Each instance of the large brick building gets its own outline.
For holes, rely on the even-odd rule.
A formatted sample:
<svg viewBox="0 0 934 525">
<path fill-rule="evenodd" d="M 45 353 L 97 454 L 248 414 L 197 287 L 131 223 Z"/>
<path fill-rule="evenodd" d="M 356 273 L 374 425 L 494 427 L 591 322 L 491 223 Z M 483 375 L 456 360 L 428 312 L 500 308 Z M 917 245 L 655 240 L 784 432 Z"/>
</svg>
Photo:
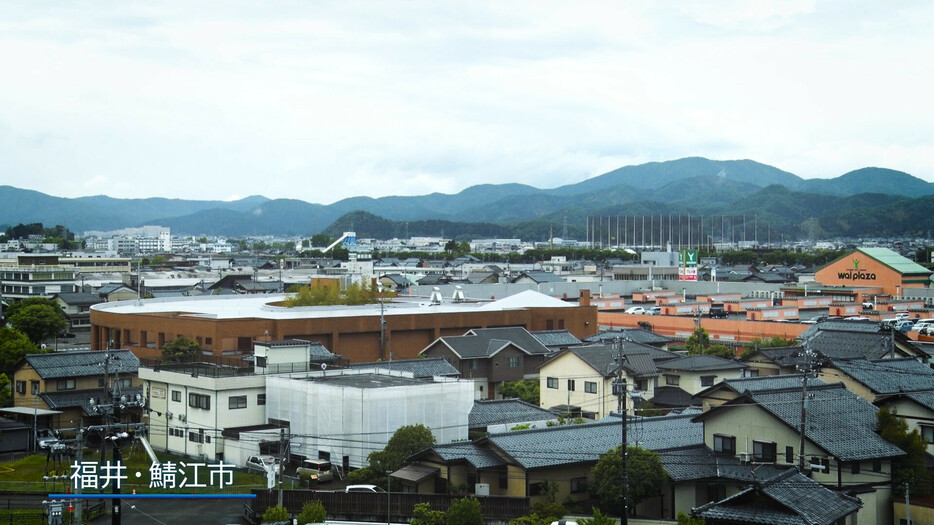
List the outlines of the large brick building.
<svg viewBox="0 0 934 525">
<path fill-rule="evenodd" d="M 532 331 L 565 329 L 580 339 L 597 333 L 597 308 L 590 305 L 589 291 L 584 290 L 579 301 L 566 302 L 530 290 L 495 301 L 477 302 L 470 301 L 437 303 L 397 298 L 382 305 L 308 307 L 288 308 L 278 306 L 284 295 L 226 296 L 121 301 L 95 305 L 91 311 L 91 349 L 130 348 L 140 357 L 157 357 L 166 343 L 181 336 L 196 340 L 203 349 L 217 356 L 251 355 L 254 340 L 300 339 L 318 343 L 353 362 L 412 358 L 439 337 L 461 335 L 471 329 L 516 326 Z M 380 344 L 381 318 L 385 319 L 385 345 Z"/>
<path fill-rule="evenodd" d="M 886 248 L 858 248 L 853 252 L 840 258 L 817 271 L 815 277 L 816 281 L 824 285 L 833 286 L 876 288 L 876 293 L 900 297 L 905 288 L 922 288 L 930 284 L 930 278 L 932 271 Z"/>
</svg>

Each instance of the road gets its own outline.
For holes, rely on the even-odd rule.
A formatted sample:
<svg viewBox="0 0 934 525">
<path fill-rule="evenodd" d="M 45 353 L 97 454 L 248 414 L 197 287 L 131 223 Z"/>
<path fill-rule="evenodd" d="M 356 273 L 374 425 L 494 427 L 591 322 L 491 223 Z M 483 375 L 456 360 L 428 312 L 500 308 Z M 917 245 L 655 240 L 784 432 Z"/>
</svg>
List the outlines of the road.
<svg viewBox="0 0 934 525">
<path fill-rule="evenodd" d="M 123 515 L 122 520 L 122 525 L 154 525 L 158 524 L 167 525 L 183 524 L 212 525 L 243 524 L 247 523 L 243 518 L 243 500 L 133 500 L 123 499 L 122 504 Z M 98 523 L 106 523 L 110 521 L 110 516 L 91 521 L 91 525 Z"/>
</svg>

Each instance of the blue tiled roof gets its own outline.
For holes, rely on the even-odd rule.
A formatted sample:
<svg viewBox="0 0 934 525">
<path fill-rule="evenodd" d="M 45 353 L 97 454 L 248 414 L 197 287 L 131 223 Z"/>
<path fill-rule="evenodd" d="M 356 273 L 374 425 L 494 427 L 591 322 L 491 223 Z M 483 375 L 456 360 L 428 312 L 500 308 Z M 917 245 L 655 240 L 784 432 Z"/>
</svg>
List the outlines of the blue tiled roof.
<svg viewBox="0 0 934 525">
<path fill-rule="evenodd" d="M 488 442 L 506 454 L 525 469 L 545 468 L 563 465 L 586 463 L 596 463 L 600 455 L 621 445 L 621 420 L 617 417 L 608 417 L 596 423 L 558 426 L 546 428 L 489 435 L 478 443 Z M 703 425 L 692 422 L 692 414 L 682 415 L 629 419 L 629 445 L 657 451 L 674 448 L 680 448 L 703 443 Z"/>
<path fill-rule="evenodd" d="M 855 497 L 833 491 L 821 485 L 794 469 L 790 469 L 723 500 L 706 504 L 693 510 L 692 515 L 710 521 L 721 522 L 778 525 L 829 525 L 857 511 L 862 505 L 861 501 Z"/>
<path fill-rule="evenodd" d="M 413 373 L 415 378 L 424 378 L 437 376 L 450 377 L 459 377 L 461 373 L 443 358 L 438 357 L 436 358 L 422 358 L 350 364 L 348 368 L 361 369 L 376 368 L 384 370 L 404 371 Z"/>
<path fill-rule="evenodd" d="M 72 351 L 37 354 L 29 354 L 24 357 L 25 361 L 33 368 L 42 379 L 55 379 L 67 377 L 81 377 L 102 375 L 105 369 L 104 364 L 106 354 L 113 356 L 107 368 L 111 374 L 116 373 L 125 374 L 130 373 L 135 374 L 139 367 L 139 359 L 129 350 L 122 350 L 94 351 Z"/>
<path fill-rule="evenodd" d="M 719 456 L 703 445 L 699 445 L 681 449 L 672 449 L 659 452 L 660 457 L 666 472 L 673 481 L 677 482 L 720 479 L 747 482 L 753 482 L 770 478 L 790 467 L 783 468 L 773 464 L 755 464 L 743 463 L 734 456 Z"/>
<path fill-rule="evenodd" d="M 534 421 L 541 421 L 555 419 L 556 415 L 549 411 L 518 399 L 505 399 L 501 400 L 476 400 L 469 415 L 469 428 L 485 427 L 496 424 L 520 423 Z"/>
<path fill-rule="evenodd" d="M 493 452 L 472 442 L 465 442 L 461 443 L 455 443 L 432 446 L 429 450 L 435 452 L 444 462 L 467 462 L 477 469 L 492 468 L 499 467 L 505 465 L 505 461 Z"/>
<path fill-rule="evenodd" d="M 726 359 L 709 355 L 691 355 L 658 363 L 657 367 L 661 369 L 685 371 L 707 371 L 712 370 L 743 369 L 748 366 L 744 363 L 731 359 Z"/>
<path fill-rule="evenodd" d="M 808 389 L 811 399 L 808 410 L 806 435 L 809 440 L 829 453 L 843 461 L 855 461 L 902 456 L 904 452 L 880 437 L 875 431 L 877 424 L 876 407 L 848 390 L 841 383 Z M 752 400 L 793 428 L 800 428 L 801 416 L 801 388 L 796 389 L 756 392 L 749 394 Z"/>
<path fill-rule="evenodd" d="M 546 331 L 533 331 L 529 333 L 546 347 L 556 347 L 580 345 L 581 341 L 567 330 L 550 330 Z"/>
<path fill-rule="evenodd" d="M 832 361 L 832 365 L 839 369 L 877 394 L 895 393 L 903 391 L 934 390 L 934 371 L 928 366 L 912 358 L 900 359 L 868 360 L 864 359 Z"/>
</svg>

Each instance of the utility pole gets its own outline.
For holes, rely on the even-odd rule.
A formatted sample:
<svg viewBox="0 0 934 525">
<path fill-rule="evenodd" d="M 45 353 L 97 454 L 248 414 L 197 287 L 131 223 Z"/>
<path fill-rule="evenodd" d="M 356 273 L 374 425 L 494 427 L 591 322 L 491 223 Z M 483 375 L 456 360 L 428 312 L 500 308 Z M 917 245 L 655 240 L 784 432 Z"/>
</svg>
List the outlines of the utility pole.
<svg viewBox="0 0 934 525">
<path fill-rule="evenodd" d="M 620 520 L 620 525 L 628 525 L 628 452 L 628 442 L 627 429 L 628 425 L 627 408 L 627 402 L 626 398 L 628 394 L 627 383 L 625 378 L 623 365 L 624 361 L 622 340 L 617 338 L 616 342 L 617 348 L 617 359 L 618 363 L 617 380 L 613 386 L 614 393 L 618 396 L 618 403 L 621 416 L 621 458 L 622 462 L 621 489 L 622 506 L 623 510 Z"/>
<path fill-rule="evenodd" d="M 284 459 L 285 451 L 287 446 L 286 443 L 285 429 L 283 427 L 280 431 L 279 458 L 279 465 L 274 467 L 279 469 L 278 476 L 279 483 L 278 496 L 278 505 L 283 506 L 283 484 L 284 466 L 285 464 Z"/>
<path fill-rule="evenodd" d="M 907 525 L 911 525 L 912 523 L 911 519 L 910 502 L 910 489 L 909 484 L 906 480 L 905 485 L 905 497 L 906 515 L 906 519 Z"/>
<path fill-rule="evenodd" d="M 805 342 L 805 350 L 803 354 L 804 360 L 803 365 L 798 365 L 798 369 L 803 373 L 802 386 L 801 413 L 800 432 L 799 455 L 798 468 L 800 472 L 804 473 L 805 461 L 805 453 L 804 453 L 807 423 L 806 423 L 808 399 L 807 392 L 808 379 L 813 370 L 811 359 L 814 355 L 808 342 Z"/>
</svg>

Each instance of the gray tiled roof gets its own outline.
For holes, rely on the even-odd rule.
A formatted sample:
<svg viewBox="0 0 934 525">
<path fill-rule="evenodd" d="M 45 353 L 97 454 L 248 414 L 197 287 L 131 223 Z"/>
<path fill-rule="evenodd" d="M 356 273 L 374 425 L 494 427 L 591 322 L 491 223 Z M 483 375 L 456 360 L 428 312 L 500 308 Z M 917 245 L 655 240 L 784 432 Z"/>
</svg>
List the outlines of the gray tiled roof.
<svg viewBox="0 0 934 525">
<path fill-rule="evenodd" d="M 721 370 L 730 369 L 745 369 L 747 365 L 739 361 L 708 355 L 692 355 L 657 363 L 659 369 L 672 370 L 695 371 Z"/>
<path fill-rule="evenodd" d="M 906 398 L 907 397 L 928 408 L 934 411 L 934 391 L 930 391 L 918 392 L 911 392 L 906 394 Z"/>
<path fill-rule="evenodd" d="M 519 349 L 530 355 L 546 355 L 552 352 L 523 327 L 504 327 L 502 328 L 474 329 L 462 336 L 441 337 L 441 340 L 446 344 L 462 359 L 489 357 L 494 353 L 511 343 Z"/>
<path fill-rule="evenodd" d="M 804 351 L 803 347 L 799 345 L 798 346 L 761 348 L 758 351 L 765 357 L 782 367 L 789 367 L 796 366 L 803 358 L 801 357 Z"/>
<path fill-rule="evenodd" d="M 920 390 L 934 390 L 934 371 L 928 366 L 912 358 L 898 359 L 871 360 L 862 359 L 833 361 L 832 365 L 838 368 L 845 373 L 874 392 L 880 394 Z"/>
<path fill-rule="evenodd" d="M 65 293 L 59 293 L 54 296 L 60 299 L 67 304 L 76 305 L 89 305 L 101 303 L 102 301 L 99 295 L 90 293 L 74 292 L 69 292 Z"/>
<path fill-rule="evenodd" d="M 499 424 L 521 423 L 525 422 L 549 420 L 556 418 L 554 413 L 518 399 L 503 399 L 501 400 L 476 400 L 468 418 L 470 428 L 486 427 L 490 425 Z"/>
<path fill-rule="evenodd" d="M 692 405 L 693 399 L 691 394 L 676 386 L 660 386 L 655 388 L 653 397 L 649 401 L 657 407 L 684 407 Z"/>
<path fill-rule="evenodd" d="M 638 343 L 649 345 L 663 345 L 672 341 L 672 339 L 641 328 L 624 329 L 604 331 L 593 336 L 586 338 L 587 341 L 596 342 L 610 342 L 618 338 Z"/>
<path fill-rule="evenodd" d="M 569 348 L 565 351 L 571 352 L 605 377 L 616 374 L 618 370 L 618 351 L 612 345 L 598 344 Z M 657 376 L 656 364 L 648 352 L 637 352 L 638 348 L 631 343 L 628 348 L 624 343 L 623 353 L 625 361 L 623 367 L 635 377 L 652 377 Z"/>
<path fill-rule="evenodd" d="M 880 437 L 875 431 L 877 424 L 877 408 L 847 389 L 840 383 L 807 389 L 811 399 L 807 413 L 807 424 L 806 435 L 808 439 L 832 455 L 844 461 L 855 461 L 902 456 L 904 452 Z M 749 394 L 752 400 L 793 428 L 800 428 L 801 416 L 801 387 L 795 389 L 757 392 Z"/>
<path fill-rule="evenodd" d="M 770 478 L 786 469 L 776 465 L 768 464 L 755 464 L 743 463 L 735 456 L 719 456 L 702 444 L 681 449 L 672 449 L 659 452 L 665 471 L 674 482 L 721 479 L 748 482 Z"/>
<path fill-rule="evenodd" d="M 712 502 L 697 508 L 691 513 L 695 516 L 709 521 L 777 525 L 831 525 L 838 520 L 855 512 L 861 508 L 862 503 L 858 498 L 828 489 L 793 469 L 791 469 L 718 502 Z"/>
<path fill-rule="evenodd" d="M 580 345 L 582 342 L 567 330 L 550 330 L 546 331 L 533 331 L 529 333 L 546 347 L 562 347 Z"/>
<path fill-rule="evenodd" d="M 808 340 L 811 349 L 830 359 L 840 358 L 844 359 L 862 357 L 868 359 L 879 359 L 891 355 L 892 347 L 891 334 L 884 332 L 837 331 L 833 330 L 821 330 Z"/>
<path fill-rule="evenodd" d="M 438 357 L 436 358 L 422 358 L 350 364 L 349 368 L 359 369 L 364 368 L 378 368 L 384 370 L 388 369 L 390 370 L 412 372 L 415 378 L 424 378 L 437 376 L 452 377 L 459 377 L 461 373 L 443 358 Z"/>
<path fill-rule="evenodd" d="M 28 354 L 24 358 L 36 371 L 42 379 L 54 379 L 66 377 L 82 377 L 100 375 L 104 372 L 104 365 L 105 355 L 109 354 L 114 357 L 109 364 L 109 373 L 135 374 L 139 367 L 139 359 L 129 350 L 122 350 L 94 351 L 71 351 L 40 354 Z"/>
<path fill-rule="evenodd" d="M 739 393 L 750 392 L 757 392 L 775 390 L 801 388 L 802 382 L 802 375 L 798 374 L 792 375 L 763 376 L 732 379 L 726 379 L 722 381 L 722 385 L 727 386 Z M 818 379 L 812 379 L 808 381 L 810 386 L 818 386 L 826 384 Z"/>
<path fill-rule="evenodd" d="M 486 441 L 501 450 L 525 469 L 546 468 L 570 464 L 596 463 L 600 455 L 620 445 L 621 429 L 621 418 L 612 416 L 595 423 L 557 426 L 553 427 L 489 435 L 477 443 L 482 444 Z M 629 441 L 631 445 L 658 451 L 673 448 L 679 448 L 703 443 L 703 426 L 692 421 L 693 414 L 645 418 L 629 418 Z"/>
<path fill-rule="evenodd" d="M 880 331 L 880 327 L 878 323 L 840 320 L 826 320 L 809 326 L 798 338 L 804 341 L 822 331 L 840 331 L 870 333 L 876 333 Z"/>
<path fill-rule="evenodd" d="M 461 462 L 467 462 L 477 469 L 493 468 L 505 465 L 505 461 L 489 449 L 479 446 L 473 442 L 462 442 L 457 443 L 434 445 L 429 450 L 437 454 L 443 461 L 452 463 Z M 414 458 L 423 454 L 419 452 Z"/>
<path fill-rule="evenodd" d="M 93 389 L 75 390 L 56 392 L 48 392 L 39 395 L 52 410 L 60 410 L 70 408 L 79 407 L 83 410 L 85 414 L 91 414 L 90 397 L 103 401 L 107 399 L 107 391 L 103 388 Z M 122 388 L 122 393 L 132 399 L 137 394 L 142 395 L 143 391 L 143 387 Z"/>
</svg>

